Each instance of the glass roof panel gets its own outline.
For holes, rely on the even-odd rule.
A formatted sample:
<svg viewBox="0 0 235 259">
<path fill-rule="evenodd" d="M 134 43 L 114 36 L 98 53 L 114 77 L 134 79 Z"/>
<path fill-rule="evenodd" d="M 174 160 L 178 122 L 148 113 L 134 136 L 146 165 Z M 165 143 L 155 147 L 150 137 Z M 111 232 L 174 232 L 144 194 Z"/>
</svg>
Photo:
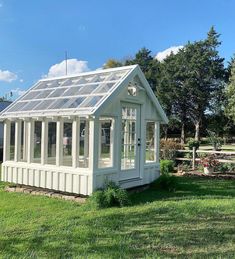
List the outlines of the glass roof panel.
<svg viewBox="0 0 235 259">
<path fill-rule="evenodd" d="M 97 103 L 101 100 L 103 96 L 95 96 L 91 97 L 87 97 L 87 99 L 83 102 L 85 103 L 83 103 L 79 106 L 80 108 L 83 107 L 92 107 L 96 106 Z"/>
<path fill-rule="evenodd" d="M 32 110 L 42 101 L 31 101 L 29 102 L 21 108 L 21 111 L 27 111 Z"/>
<path fill-rule="evenodd" d="M 39 96 L 40 92 L 41 91 L 30 91 L 32 92 L 28 92 L 22 99 L 23 100 L 30 100 L 36 98 L 38 94 Z"/>
<path fill-rule="evenodd" d="M 9 110 L 9 112 L 15 112 L 22 109 L 28 102 L 16 102 L 18 103 L 14 103 L 16 104 L 12 106 Z"/>
<path fill-rule="evenodd" d="M 91 109 L 99 106 L 106 97 L 110 95 L 122 81 L 125 75 L 133 70 L 133 66 L 127 67 L 116 68 L 100 71 L 100 70 L 76 75 L 52 79 L 50 78 L 41 80 L 31 88 L 28 92 L 13 103 L 12 107 L 9 107 L 0 115 L 7 116 L 8 112 L 17 116 L 22 116 L 21 112 L 27 111 L 33 113 L 34 112 L 43 111 L 45 115 L 47 111 L 51 114 L 52 110 L 56 110 L 57 115 L 62 109 L 75 109 L 79 114 L 79 109 L 82 109 L 83 115 L 87 111 L 88 115 L 95 110 Z"/>
<path fill-rule="evenodd" d="M 51 105 L 46 109 L 61 109 L 63 106 L 64 105 L 71 100 L 67 98 L 62 98 L 64 99 L 58 99 L 51 104 L 53 105 Z"/>
<path fill-rule="evenodd" d="M 59 88 L 55 90 L 50 94 L 49 98 L 50 96 L 50 98 L 53 97 L 58 97 L 62 96 L 64 92 L 68 90 L 67 88 Z"/>
<path fill-rule="evenodd" d="M 34 110 L 43 110 L 47 109 L 51 104 L 52 106 L 52 103 L 56 100 L 52 100 L 51 99 L 47 100 L 41 101 L 42 102 L 33 109 Z"/>
</svg>

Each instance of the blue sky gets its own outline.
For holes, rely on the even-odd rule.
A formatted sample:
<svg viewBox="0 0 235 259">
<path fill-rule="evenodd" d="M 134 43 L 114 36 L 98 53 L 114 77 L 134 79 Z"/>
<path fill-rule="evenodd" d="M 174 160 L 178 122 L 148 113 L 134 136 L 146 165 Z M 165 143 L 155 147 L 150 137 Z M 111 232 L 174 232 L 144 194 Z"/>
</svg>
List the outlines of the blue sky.
<svg viewBox="0 0 235 259">
<path fill-rule="evenodd" d="M 13 90 L 15 98 L 20 91 L 28 88 L 35 82 L 50 71 L 51 75 L 62 73 L 63 64 L 51 67 L 64 61 L 65 50 L 67 50 L 72 72 L 96 69 L 102 66 L 108 58 L 122 59 L 135 54 L 140 48 L 144 46 L 150 49 L 154 55 L 171 47 L 184 45 L 188 40 L 192 41 L 205 38 L 208 30 L 213 25 L 221 35 L 222 45 L 220 49 L 221 55 L 228 61 L 235 51 L 235 1 L 231 0 L 135 0 L 121 0 L 86 0 L 37 0 L 0 0 L 0 97 Z"/>
</svg>

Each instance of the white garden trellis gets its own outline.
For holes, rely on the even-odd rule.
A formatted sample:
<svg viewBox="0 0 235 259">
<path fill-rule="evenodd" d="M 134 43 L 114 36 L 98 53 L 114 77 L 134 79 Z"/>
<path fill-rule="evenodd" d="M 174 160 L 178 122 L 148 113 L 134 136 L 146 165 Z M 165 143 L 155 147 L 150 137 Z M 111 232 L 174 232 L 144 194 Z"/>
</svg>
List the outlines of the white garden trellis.
<svg viewBox="0 0 235 259">
<path fill-rule="evenodd" d="M 167 123 L 167 118 L 138 65 L 117 68 L 94 71 L 72 76 L 40 80 L 22 96 L 1 113 L 1 119 L 4 123 L 4 160 L 2 166 L 2 180 L 15 183 L 46 188 L 56 190 L 87 195 L 91 194 L 94 190 L 102 186 L 106 180 L 113 180 L 124 188 L 132 187 L 149 183 L 159 176 L 159 123 Z"/>
</svg>

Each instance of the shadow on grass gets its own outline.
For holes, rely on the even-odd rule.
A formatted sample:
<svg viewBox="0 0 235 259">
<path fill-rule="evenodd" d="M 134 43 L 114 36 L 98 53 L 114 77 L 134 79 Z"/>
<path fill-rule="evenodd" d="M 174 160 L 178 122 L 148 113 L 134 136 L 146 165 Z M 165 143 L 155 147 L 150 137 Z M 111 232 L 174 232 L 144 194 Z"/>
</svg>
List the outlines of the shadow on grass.
<svg viewBox="0 0 235 259">
<path fill-rule="evenodd" d="M 6 222 L 0 231 L 0 252 L 3 258 L 102 258 L 136 258 L 179 257 L 186 258 L 190 257 L 197 258 L 233 258 L 235 251 L 235 233 L 234 229 L 235 221 L 234 199 L 235 195 L 235 182 L 226 180 L 213 180 L 193 178 L 179 177 L 177 192 L 171 193 L 158 189 L 153 184 L 150 189 L 131 195 L 133 205 L 141 204 L 141 206 L 133 206 L 122 208 L 114 208 L 99 210 L 83 211 L 79 208 L 70 206 L 71 213 L 67 214 L 68 208 L 61 203 L 61 208 L 45 215 L 39 219 L 37 214 L 29 216 L 27 223 L 14 223 L 11 218 L 5 218 Z M 12 211 L 12 218 L 16 218 L 17 213 L 22 214 L 29 208 L 18 208 L 18 211 Z M 231 199 L 231 203 L 222 201 L 214 201 L 218 199 Z M 57 220 L 50 219 L 49 215 L 53 215 Z M 206 202 L 197 201 L 206 198 Z M 175 200 L 183 202 L 170 202 Z M 157 201 L 150 204 L 147 203 Z"/>
<path fill-rule="evenodd" d="M 221 198 L 219 199 L 228 198 L 235 198 L 235 180 L 207 179 L 203 179 L 195 177 L 177 177 L 177 183 L 175 192 L 170 192 L 160 189 L 154 184 L 151 185 L 150 188 L 140 193 L 132 194 L 130 195 L 131 199 L 133 205 L 136 205 L 148 202 L 152 202 L 158 200 L 176 200 L 189 199 L 193 199 L 197 198 L 202 199 L 210 197 L 213 198 Z"/>
</svg>

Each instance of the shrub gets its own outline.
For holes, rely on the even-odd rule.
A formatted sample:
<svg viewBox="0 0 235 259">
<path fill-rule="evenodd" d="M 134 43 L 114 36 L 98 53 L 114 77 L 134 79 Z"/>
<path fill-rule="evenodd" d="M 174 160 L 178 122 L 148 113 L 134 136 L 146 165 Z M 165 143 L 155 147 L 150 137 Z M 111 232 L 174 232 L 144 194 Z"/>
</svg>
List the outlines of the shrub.
<svg viewBox="0 0 235 259">
<path fill-rule="evenodd" d="M 169 139 L 168 140 L 164 140 L 162 139 L 160 143 L 160 158 L 164 160 L 174 160 L 176 158 L 177 154 L 177 150 L 183 148 L 181 144 Z"/>
<path fill-rule="evenodd" d="M 105 187 L 102 189 L 96 191 L 91 195 L 89 199 L 92 204 L 97 208 L 105 208 L 117 206 L 118 207 L 122 207 L 127 205 L 130 203 L 127 191 L 122 189 L 114 183 L 112 182 L 108 182 L 110 183 L 106 183 Z"/>
<path fill-rule="evenodd" d="M 197 151 L 198 147 L 199 149 L 200 143 L 200 142 L 194 139 L 190 139 L 187 144 L 188 144 L 189 149 L 192 150 L 193 150 L 193 147 L 195 147 Z"/>
<path fill-rule="evenodd" d="M 207 130 L 208 134 L 209 134 L 209 138 L 210 144 L 212 144 L 214 150 L 220 150 L 223 142 L 223 139 L 222 138 L 217 136 L 215 132 Z"/>
<path fill-rule="evenodd" d="M 174 170 L 174 161 L 170 160 L 161 160 L 160 163 L 160 170 L 161 174 L 168 174 L 173 172 Z"/>
<path fill-rule="evenodd" d="M 154 186 L 163 190 L 170 191 L 168 192 L 173 192 L 177 189 L 178 181 L 177 177 L 176 176 L 172 176 L 167 174 L 163 175 L 161 175 L 156 181 L 154 184 Z"/>
</svg>

